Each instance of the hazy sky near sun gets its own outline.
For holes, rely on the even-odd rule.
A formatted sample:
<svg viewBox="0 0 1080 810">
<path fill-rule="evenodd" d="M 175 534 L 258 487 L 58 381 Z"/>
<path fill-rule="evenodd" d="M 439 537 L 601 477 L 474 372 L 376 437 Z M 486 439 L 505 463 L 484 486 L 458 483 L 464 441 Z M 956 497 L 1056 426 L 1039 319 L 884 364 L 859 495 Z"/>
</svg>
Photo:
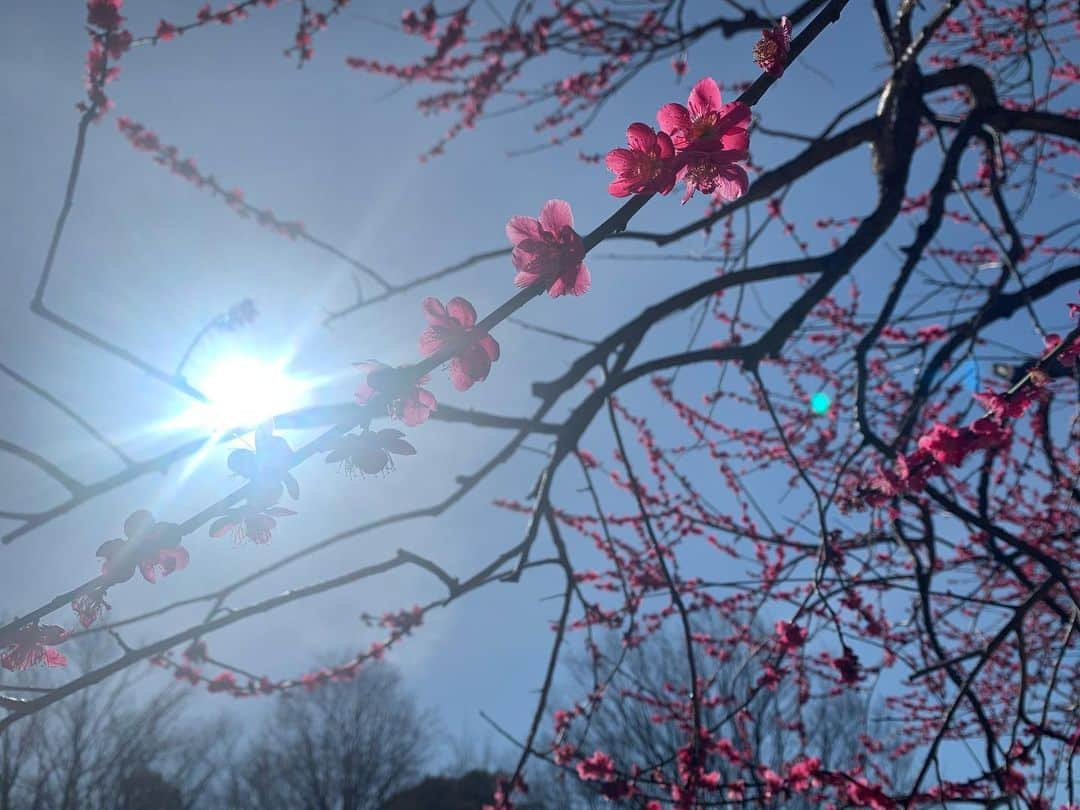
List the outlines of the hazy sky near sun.
<svg viewBox="0 0 1080 810">
<path fill-rule="evenodd" d="M 485 121 L 425 166 L 416 159 L 451 122 L 417 114 L 414 91 L 346 68 L 346 55 L 400 60 L 415 54 L 415 43 L 370 21 L 399 19 L 400 4 L 356 2 L 317 37 L 315 59 L 302 70 L 281 55 L 295 31 L 297 8 L 257 9 L 246 22 L 197 30 L 177 41 L 128 53 L 110 93 L 117 109 L 91 128 L 76 202 L 54 271 L 48 302 L 60 314 L 170 369 L 201 325 L 242 298 L 254 298 L 262 317 L 244 333 L 212 335 L 199 349 L 189 370 L 195 384 L 236 354 L 289 363 L 293 376 L 326 381 L 307 395 L 310 403 L 346 402 L 357 382 L 350 363 L 370 358 L 401 364 L 415 359 L 423 296 L 466 296 L 485 312 L 513 293 L 509 261 L 490 262 L 324 327 L 321 318 L 355 294 L 349 267 L 331 256 L 258 227 L 134 151 L 116 129 L 117 114 L 135 118 L 257 206 L 270 208 L 395 280 L 412 278 L 472 254 L 504 246 L 503 224 L 513 214 L 535 215 L 549 197 L 570 200 L 582 232 L 614 211 L 605 168 L 577 161 L 576 151 L 597 152 L 621 145 L 629 121 L 651 121 L 661 103 L 684 100 L 692 82 L 707 74 L 727 83 L 753 77 L 750 35 L 731 42 L 708 38 L 689 52 L 690 74 L 680 83 L 667 62 L 647 71 L 604 110 L 583 140 L 508 161 L 504 153 L 536 144 L 532 112 Z M 3 106 L 0 214 L 5 227 L 0 306 L 0 360 L 63 399 L 140 459 L 192 436 L 170 427 L 189 405 L 183 396 L 31 315 L 28 308 L 60 203 L 73 148 L 86 47 L 82 2 L 5 3 L 0 30 Z M 499 432 L 433 422 L 408 434 L 420 452 L 385 479 L 350 480 L 316 459 L 297 470 L 303 497 L 267 546 L 240 545 L 199 532 L 187 540 L 190 568 L 153 586 L 137 579 L 112 589 L 113 618 L 213 589 L 308 543 L 383 514 L 436 502 L 509 436 Z M 451 731 L 464 720 L 482 736 L 479 709 L 523 735 L 543 673 L 560 583 L 552 573 L 536 572 L 516 583 L 489 587 L 438 613 L 392 657 L 425 703 L 438 707 Z M 0 550 L 0 609 L 22 612 L 97 573 L 94 551 L 139 507 L 177 523 L 235 487 L 224 460 L 235 443 L 111 493 Z M 277 574 L 238 597 L 241 604 L 394 554 L 399 546 L 427 554 L 463 578 L 522 536 L 525 518 L 491 507 L 493 497 L 524 498 L 543 460 L 525 451 L 445 516 L 355 538 Z M 275 678 L 300 674 L 329 653 L 360 649 L 377 637 L 361 627 L 359 614 L 406 608 L 440 593 L 427 574 L 407 572 L 345 588 L 233 627 L 209 638 L 210 651 Z M 853 3 L 835 26 L 770 93 L 756 110 L 770 126 L 811 132 L 882 79 L 880 50 L 868 3 Z M 523 318 L 594 339 L 659 297 L 713 272 L 710 264 L 623 262 L 590 257 L 594 289 L 581 299 L 535 300 Z M 555 377 L 577 356 L 571 345 L 505 324 L 497 333 L 503 352 L 488 381 L 461 395 L 437 371 L 431 388 L 447 403 L 523 416 L 534 406 L 530 383 Z M 116 459 L 34 395 L 5 380 L 3 438 L 23 441 L 87 482 L 119 470 Z M 874 192 L 865 149 L 843 159 L 844 177 L 793 192 L 786 208 L 816 250 L 827 248 L 826 237 L 809 226 L 815 218 L 864 211 Z M 38 509 L 64 497 L 60 487 L 7 457 L 2 508 Z M 200 2 L 132 2 L 124 9 L 136 34 L 150 31 L 160 17 L 189 20 Z M 703 213 L 702 199 L 680 207 L 676 196 L 649 204 L 634 226 L 663 231 Z M 648 351 L 684 346 L 692 323 L 685 317 L 659 330 Z M 776 228 L 760 245 L 755 261 L 791 255 L 792 244 Z M 798 146 L 760 139 L 754 162 L 769 166 Z M 576 68 L 568 57 L 556 57 L 548 69 L 564 74 Z M 864 278 L 885 255 L 875 252 L 857 271 Z M 676 247 L 688 252 L 705 248 L 700 234 Z M 619 241 L 609 252 L 643 251 L 644 246 Z M 257 702 L 229 703 L 229 710 L 260 711 Z M 577 480 L 569 470 L 563 488 L 570 498 Z M 610 446 L 606 433 L 595 431 L 598 450 Z M 205 696 L 215 709 L 228 699 Z"/>
</svg>

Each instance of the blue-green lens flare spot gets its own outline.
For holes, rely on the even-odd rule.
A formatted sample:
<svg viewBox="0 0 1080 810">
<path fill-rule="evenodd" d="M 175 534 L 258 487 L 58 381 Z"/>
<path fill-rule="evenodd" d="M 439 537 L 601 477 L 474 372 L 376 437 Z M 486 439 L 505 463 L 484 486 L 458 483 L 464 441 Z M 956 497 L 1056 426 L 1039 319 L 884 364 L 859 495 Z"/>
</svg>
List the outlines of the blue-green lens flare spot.
<svg viewBox="0 0 1080 810">
<path fill-rule="evenodd" d="M 824 392 L 816 392 L 810 399 L 810 407 L 812 412 L 816 415 L 824 415 L 830 410 L 831 404 L 831 400 L 828 394 Z"/>
</svg>

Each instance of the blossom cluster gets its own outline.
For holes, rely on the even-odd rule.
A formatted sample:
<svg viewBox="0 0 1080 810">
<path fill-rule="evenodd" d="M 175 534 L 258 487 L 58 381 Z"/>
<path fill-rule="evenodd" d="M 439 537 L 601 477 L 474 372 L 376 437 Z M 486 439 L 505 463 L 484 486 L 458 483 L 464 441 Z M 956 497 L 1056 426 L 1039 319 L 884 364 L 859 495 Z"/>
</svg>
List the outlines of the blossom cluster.
<svg viewBox="0 0 1080 810">
<path fill-rule="evenodd" d="M 763 30 L 761 37 L 754 47 L 753 52 L 754 62 L 766 73 L 775 78 L 782 76 L 789 55 L 792 29 L 790 21 L 785 15 L 776 25 L 771 28 Z"/>
<path fill-rule="evenodd" d="M 102 559 L 101 576 L 107 586 L 130 580 L 137 568 L 147 582 L 155 583 L 159 575 L 165 576 L 185 568 L 189 561 L 189 553 L 181 544 L 181 536 L 177 524 L 156 521 L 152 513 L 147 510 L 138 510 L 128 517 L 123 527 L 125 537 L 110 540 L 102 544 L 97 551 L 97 556 Z"/>
<path fill-rule="evenodd" d="M 269 209 L 258 208 L 245 200 L 244 192 L 240 188 L 225 189 L 213 175 L 201 171 L 193 159 L 181 156 L 177 147 L 163 143 L 157 134 L 145 126 L 125 116 L 121 116 L 117 118 L 117 128 L 136 150 L 152 154 L 155 162 L 166 168 L 175 175 L 191 183 L 198 188 L 207 190 L 214 196 L 219 198 L 238 215 L 245 218 L 251 217 L 260 225 L 280 235 L 295 239 L 306 234 L 303 222 L 282 220 Z"/>
<path fill-rule="evenodd" d="M 679 179 L 685 184 L 684 204 L 698 191 L 715 195 L 720 200 L 731 201 L 745 193 L 749 183 L 746 170 L 739 164 L 749 158 L 749 107 L 740 101 L 724 104 L 721 91 L 715 80 L 707 77 L 698 82 L 690 93 L 687 104 L 667 103 L 657 112 L 658 132 L 645 123 L 632 123 L 627 131 L 628 148 L 618 148 L 608 152 L 606 165 L 617 177 L 609 184 L 609 193 L 617 197 L 646 193 L 668 194 Z"/>
<path fill-rule="evenodd" d="M 111 107 L 112 103 L 105 93 L 105 86 L 115 80 L 119 74 L 119 67 L 114 64 L 130 49 L 133 41 L 133 34 L 123 26 L 126 19 L 121 13 L 124 0 L 87 0 L 87 22 L 91 45 L 86 57 L 85 73 L 85 84 L 90 105 L 80 105 L 80 109 L 93 115 L 94 120 L 100 119 Z"/>
<path fill-rule="evenodd" d="M 350 681 L 357 677 L 366 662 L 382 660 L 387 649 L 403 636 L 399 634 L 384 641 L 373 642 L 367 650 L 356 655 L 344 663 L 311 671 L 294 678 L 277 680 L 266 676 L 254 677 L 237 673 L 209 656 L 205 642 L 197 640 L 185 649 L 178 660 L 168 653 L 150 658 L 151 665 L 172 671 L 175 679 L 195 686 L 202 685 L 210 694 L 221 694 L 239 699 L 284 693 L 297 689 L 312 691 L 327 683 L 338 683 Z M 222 669 L 213 675 L 206 672 L 206 664 Z"/>
<path fill-rule="evenodd" d="M 67 662 L 66 656 L 55 647 L 68 637 L 68 631 L 61 626 L 32 623 L 11 632 L 0 639 L 0 668 L 12 671 L 24 670 L 42 663 L 49 667 L 58 667 L 65 666 Z"/>
<path fill-rule="evenodd" d="M 986 391 L 975 394 L 975 398 L 987 411 L 967 425 L 958 426 L 938 421 L 917 440 L 917 448 L 913 452 L 899 455 L 891 468 L 879 467 L 878 472 L 870 481 L 870 491 L 866 498 L 867 505 L 881 506 L 896 497 L 922 492 L 931 478 L 943 474 L 947 468 L 960 466 L 974 452 L 1001 447 L 1011 436 L 1009 422 L 1024 415 L 1032 404 L 1042 396 L 1050 377 L 1038 366 L 1029 371 L 1021 382 L 1005 393 Z M 1054 332 L 1045 337 L 1046 359 L 1053 358 L 1065 368 L 1072 368 L 1080 359 L 1080 339 L 1076 339 L 1075 332 L 1067 339 Z M 1072 317 L 1080 316 L 1080 305 L 1069 303 L 1069 312 Z"/>
</svg>

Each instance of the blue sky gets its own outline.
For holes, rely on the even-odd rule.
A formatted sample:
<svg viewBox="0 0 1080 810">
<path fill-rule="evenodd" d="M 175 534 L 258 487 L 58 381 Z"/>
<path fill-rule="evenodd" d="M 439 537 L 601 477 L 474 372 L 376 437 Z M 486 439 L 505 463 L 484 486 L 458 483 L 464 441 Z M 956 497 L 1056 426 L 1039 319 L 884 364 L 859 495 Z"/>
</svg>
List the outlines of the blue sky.
<svg viewBox="0 0 1080 810">
<path fill-rule="evenodd" d="M 301 70 L 282 56 L 296 25 L 292 6 L 259 11 L 233 27 L 212 27 L 124 57 L 120 79 L 109 89 L 117 110 L 92 129 L 76 204 L 56 265 L 48 301 L 60 313 L 165 367 L 172 367 L 199 326 L 241 298 L 253 297 L 262 315 L 244 334 L 212 336 L 190 366 L 193 382 L 224 357 L 241 353 L 273 360 L 289 355 L 297 377 L 336 379 L 311 394 L 310 402 L 347 401 L 356 383 L 349 364 L 372 357 L 396 364 L 415 360 L 421 297 L 464 295 L 484 312 L 513 293 L 509 262 L 490 262 L 325 327 L 321 318 L 354 294 L 349 268 L 334 258 L 261 229 L 133 151 L 114 126 L 117 113 L 141 121 L 255 205 L 268 207 L 396 280 L 409 279 L 473 253 L 504 246 L 503 226 L 510 214 L 536 214 L 546 199 L 570 200 L 582 232 L 613 211 L 605 168 L 577 161 L 576 151 L 597 152 L 621 145 L 627 122 L 651 119 L 662 102 L 683 101 L 693 81 L 707 74 L 729 82 L 754 76 L 748 53 L 755 37 L 704 41 L 689 53 L 690 74 L 680 83 L 666 63 L 655 66 L 607 107 L 580 143 L 507 161 L 503 154 L 535 143 L 530 113 L 486 121 L 425 166 L 416 160 L 450 122 L 418 115 L 413 92 L 345 68 L 345 55 L 404 59 L 414 44 L 366 19 L 397 20 L 398 4 L 355 3 L 316 38 L 316 59 Z M 0 213 L 7 226 L 0 319 L 1 360 L 60 397 L 140 458 L 190 436 L 162 428 L 189 406 L 184 397 L 33 317 L 28 308 L 62 193 L 73 144 L 86 44 L 81 3 L 9 3 L 0 30 L 4 116 Z M 479 709 L 524 734 L 548 651 L 558 578 L 541 573 L 474 594 L 434 617 L 392 657 L 424 703 L 439 707 L 448 730 L 484 734 Z M 300 516 L 284 520 L 270 546 L 237 545 L 199 533 L 189 540 L 191 567 L 154 586 L 135 580 L 113 590 L 114 618 L 211 589 L 317 539 L 374 517 L 438 500 L 507 437 L 504 433 L 434 423 L 409 433 L 420 452 L 386 479 L 350 480 L 318 461 L 300 468 Z M 180 521 L 234 487 L 223 447 L 207 454 L 196 468 L 143 478 L 4 548 L 0 582 L 4 610 L 24 610 L 97 572 L 94 552 L 135 508 L 151 507 L 161 519 Z M 522 452 L 448 515 L 349 541 L 269 578 L 239 599 L 243 603 L 410 548 L 463 575 L 521 537 L 524 518 L 490 507 L 493 497 L 523 498 L 535 477 L 541 457 Z M 438 592 L 427 575 L 409 572 L 337 591 L 211 636 L 210 649 L 273 677 L 291 677 L 332 652 L 363 648 L 371 639 L 357 617 L 424 601 Z M 793 69 L 756 110 L 767 125 L 810 132 L 882 79 L 879 38 L 866 3 L 852 3 L 841 19 Z M 587 337 L 600 337 L 648 303 L 712 271 L 701 263 L 620 262 L 590 257 L 594 287 L 583 299 L 535 300 L 521 317 Z M 437 371 L 431 388 L 449 404 L 524 415 L 533 405 L 529 384 L 557 376 L 576 355 L 567 345 L 506 324 L 496 333 L 504 351 L 487 382 L 459 395 Z M 88 481 L 118 469 L 114 460 L 62 416 L 6 380 L 5 438 L 21 439 Z M 875 194 L 866 149 L 835 162 L 827 182 L 812 181 L 790 196 L 786 209 L 818 249 L 827 238 L 808 226 L 815 218 L 863 211 Z M 64 495 L 53 483 L 5 458 L 6 506 L 38 509 Z M 650 204 L 633 225 L 663 231 L 703 213 L 698 198 L 680 208 L 676 196 Z M 140 34 L 163 16 L 178 21 L 193 16 L 196 2 L 131 2 L 128 23 Z M 660 328 L 645 353 L 682 347 L 692 324 L 684 317 Z M 769 166 L 797 147 L 760 138 L 754 145 L 754 162 Z M 774 228 L 759 245 L 755 261 L 791 255 L 791 244 Z M 878 251 L 856 270 L 874 301 L 874 265 L 892 260 Z M 685 253 L 705 249 L 697 235 L 675 247 Z M 645 251 L 645 246 L 619 241 L 613 252 Z M 257 703 L 230 704 L 230 711 L 262 711 Z M 205 705 L 216 712 L 224 699 L 207 696 Z M 576 480 L 568 474 L 564 494 L 572 498 Z"/>
</svg>

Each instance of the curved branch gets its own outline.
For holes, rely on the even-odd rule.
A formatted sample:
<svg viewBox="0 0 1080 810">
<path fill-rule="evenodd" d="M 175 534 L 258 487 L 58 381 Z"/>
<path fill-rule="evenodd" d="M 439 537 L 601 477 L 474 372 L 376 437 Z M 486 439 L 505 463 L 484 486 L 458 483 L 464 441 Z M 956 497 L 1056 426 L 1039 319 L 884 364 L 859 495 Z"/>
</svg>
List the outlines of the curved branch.
<svg viewBox="0 0 1080 810">
<path fill-rule="evenodd" d="M 35 452 L 7 440 L 0 438 L 0 451 L 7 452 L 33 465 L 67 489 L 71 495 L 77 497 L 83 493 L 86 489 L 85 485 L 66 473 L 56 465 Z"/>
<path fill-rule="evenodd" d="M 4 364 L 0 362 L 0 371 L 42 398 L 66 415 L 93 437 L 112 452 L 125 464 L 132 464 L 132 459 L 95 427 L 55 396 Z"/>
</svg>

